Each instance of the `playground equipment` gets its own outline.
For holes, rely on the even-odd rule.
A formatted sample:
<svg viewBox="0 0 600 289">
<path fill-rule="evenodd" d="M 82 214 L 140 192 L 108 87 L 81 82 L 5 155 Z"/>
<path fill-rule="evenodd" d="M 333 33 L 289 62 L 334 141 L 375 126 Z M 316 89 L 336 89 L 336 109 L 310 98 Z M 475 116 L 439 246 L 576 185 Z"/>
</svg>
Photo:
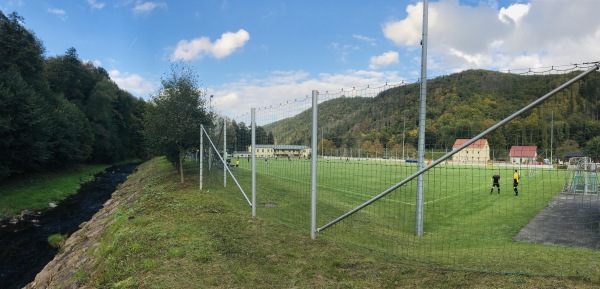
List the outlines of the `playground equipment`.
<svg viewBox="0 0 600 289">
<path fill-rule="evenodd" d="M 565 183 L 562 193 L 593 195 L 598 195 L 598 183 L 597 170 L 599 164 L 593 163 L 589 157 L 574 157 L 570 159 L 566 172 Z"/>
</svg>

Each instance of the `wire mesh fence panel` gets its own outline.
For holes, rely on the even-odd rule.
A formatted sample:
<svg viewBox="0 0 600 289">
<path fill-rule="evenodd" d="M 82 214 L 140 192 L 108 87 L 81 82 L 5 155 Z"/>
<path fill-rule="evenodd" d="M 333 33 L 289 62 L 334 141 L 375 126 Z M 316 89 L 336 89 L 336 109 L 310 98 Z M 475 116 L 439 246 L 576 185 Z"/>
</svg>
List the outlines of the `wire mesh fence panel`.
<svg viewBox="0 0 600 289">
<path fill-rule="evenodd" d="M 199 180 L 201 189 L 210 192 L 210 189 L 218 188 L 221 192 L 228 192 L 223 196 L 230 198 L 235 202 L 247 205 L 251 205 L 251 190 L 250 175 L 247 169 L 242 171 L 240 163 L 240 152 L 235 150 L 238 144 L 239 127 L 235 121 L 220 116 L 213 127 L 205 128 L 201 128 L 201 144 L 202 150 L 197 152 L 198 158 L 204 160 L 199 166 L 200 175 Z"/>
<path fill-rule="evenodd" d="M 582 151 L 596 159 L 598 155 L 593 148 L 598 138 L 598 90 L 600 86 L 598 72 L 593 72 L 440 163 L 424 173 L 423 236 L 415 236 L 417 180 L 412 180 L 373 203 L 319 233 L 319 237 L 350 244 L 379 254 L 420 261 L 425 264 L 457 269 L 538 274 L 593 276 L 598 274 L 600 239 L 598 196 L 593 194 L 572 195 L 563 193 L 566 171 L 561 164 L 570 150 Z M 368 108 L 348 111 L 357 122 L 342 122 L 336 115 L 327 120 L 326 103 L 344 102 L 345 95 L 320 92 L 319 123 L 323 160 L 319 162 L 318 201 L 318 226 L 322 225 L 351 210 L 417 171 L 413 151 L 416 146 L 418 85 L 413 84 L 389 88 L 362 100 Z M 425 166 L 495 124 L 593 66 L 586 67 L 550 68 L 541 71 L 529 70 L 520 74 L 483 71 L 469 71 L 428 81 Z M 586 171 L 588 185 L 597 186 L 593 180 L 596 172 Z M 404 157 L 399 158 L 397 143 L 401 143 Z"/>
<path fill-rule="evenodd" d="M 251 154 L 249 149 L 251 142 L 251 125 L 250 110 L 248 113 L 231 119 L 227 119 L 227 150 L 231 157 L 231 165 L 233 174 L 236 178 L 239 184 L 250 198 L 252 193 L 251 164 Z M 235 194 L 233 197 L 236 198 Z"/>
<path fill-rule="evenodd" d="M 256 216 L 271 219 L 301 230 L 308 230 L 309 226 L 310 190 L 310 117 L 311 98 L 303 97 L 268 107 L 256 108 L 255 119 L 255 158 L 256 180 Z M 240 168 L 249 172 L 252 164 L 251 155 L 251 139 L 243 139 L 246 160 Z M 252 124 L 250 114 L 241 122 Z M 251 133 L 246 136 L 251 137 Z"/>
</svg>

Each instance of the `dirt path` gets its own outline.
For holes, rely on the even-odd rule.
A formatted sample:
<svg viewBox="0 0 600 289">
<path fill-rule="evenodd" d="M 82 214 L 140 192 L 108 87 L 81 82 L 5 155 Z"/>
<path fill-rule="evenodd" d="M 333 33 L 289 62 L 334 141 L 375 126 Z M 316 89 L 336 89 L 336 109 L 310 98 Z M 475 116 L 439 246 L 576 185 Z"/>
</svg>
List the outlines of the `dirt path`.
<svg viewBox="0 0 600 289">
<path fill-rule="evenodd" d="M 600 250 L 600 200 L 598 196 L 594 195 L 585 195 L 559 194 L 515 236 L 515 240 L 534 243 L 538 243 L 557 246 L 585 248 L 596 250 Z"/>
</svg>

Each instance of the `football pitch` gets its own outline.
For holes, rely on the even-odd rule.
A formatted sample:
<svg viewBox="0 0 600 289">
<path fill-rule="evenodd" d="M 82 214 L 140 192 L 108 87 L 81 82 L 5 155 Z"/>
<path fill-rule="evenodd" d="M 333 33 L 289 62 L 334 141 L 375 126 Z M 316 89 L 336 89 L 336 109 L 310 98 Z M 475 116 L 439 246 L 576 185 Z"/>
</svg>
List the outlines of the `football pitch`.
<svg viewBox="0 0 600 289">
<path fill-rule="evenodd" d="M 323 238 L 346 244 L 374 254 L 418 261 L 424 264 L 461 269 L 559 275 L 577 273 L 597 273 L 598 253 L 584 249 L 559 247 L 514 241 L 513 237 L 562 190 L 565 180 L 565 170 L 505 165 L 474 165 L 443 163 L 426 172 L 423 177 L 423 236 L 415 236 L 417 179 L 412 180 L 360 211 L 317 234 L 317 238 Z M 321 227 L 398 183 L 418 170 L 416 164 L 389 160 L 319 158 L 317 168 L 317 228 Z M 271 158 L 257 160 L 257 216 L 275 221 L 310 233 L 310 160 L 302 159 Z M 234 174 L 246 192 L 250 195 L 250 163 L 243 159 Z M 519 195 L 515 196 L 513 188 L 513 173 L 516 168 L 520 174 Z M 495 189 L 490 193 L 494 172 L 500 173 L 500 193 Z"/>
</svg>

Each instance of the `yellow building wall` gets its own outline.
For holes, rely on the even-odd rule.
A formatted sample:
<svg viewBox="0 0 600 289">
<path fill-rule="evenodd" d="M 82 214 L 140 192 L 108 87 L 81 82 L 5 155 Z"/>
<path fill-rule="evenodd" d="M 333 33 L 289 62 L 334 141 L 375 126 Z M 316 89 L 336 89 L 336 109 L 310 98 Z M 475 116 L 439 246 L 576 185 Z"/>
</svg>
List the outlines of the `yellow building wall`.
<svg viewBox="0 0 600 289">
<path fill-rule="evenodd" d="M 481 149 L 473 148 L 466 148 L 453 155 L 452 160 L 456 162 L 477 163 L 483 163 L 487 162 L 490 158 L 490 150 L 488 145 Z"/>
</svg>

